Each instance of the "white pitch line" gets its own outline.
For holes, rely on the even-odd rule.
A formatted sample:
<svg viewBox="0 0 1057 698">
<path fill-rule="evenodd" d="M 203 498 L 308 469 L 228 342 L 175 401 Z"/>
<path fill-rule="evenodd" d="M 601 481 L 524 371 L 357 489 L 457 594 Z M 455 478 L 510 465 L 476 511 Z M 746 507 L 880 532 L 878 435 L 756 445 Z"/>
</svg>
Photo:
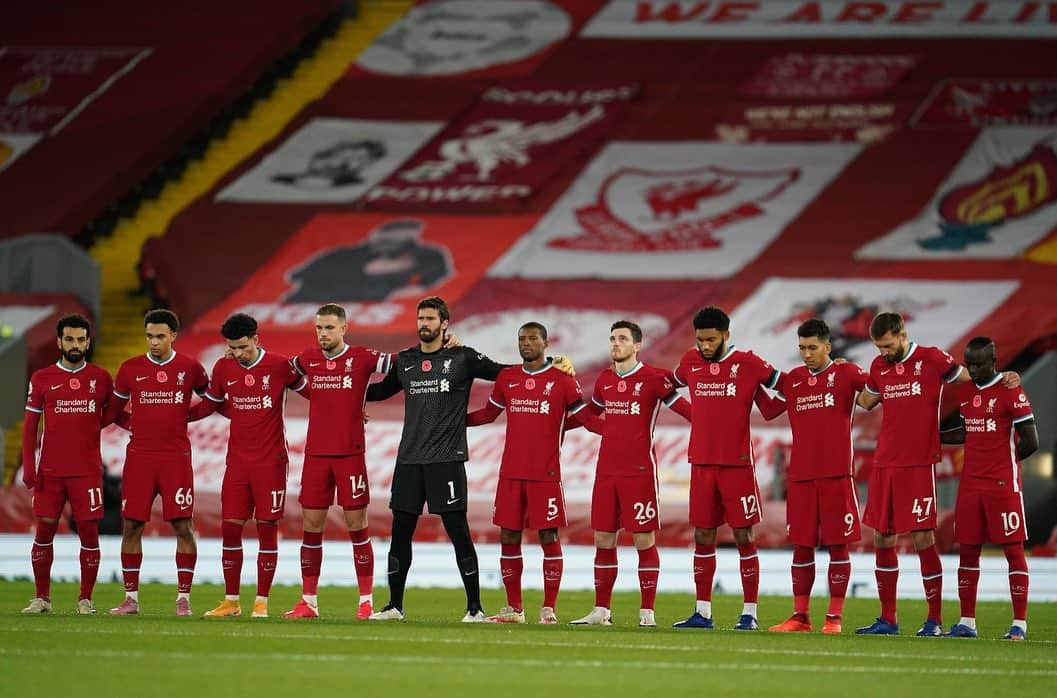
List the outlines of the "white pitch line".
<svg viewBox="0 0 1057 698">
<path fill-rule="evenodd" d="M 899 667 L 870 665 L 816 666 L 726 662 L 678 662 L 599 660 L 535 659 L 509 657 L 496 658 L 436 657 L 413 655 L 346 655 L 342 654 L 218 652 L 208 649 L 198 653 L 165 651 L 150 653 L 143 651 L 93 650 L 80 650 L 0 648 L 0 655 L 15 656 L 46 656 L 52 658 L 63 656 L 94 658 L 145 658 L 159 657 L 194 660 L 204 657 L 237 661 L 248 660 L 297 663 L 324 662 L 347 663 L 352 656 L 358 661 L 373 664 L 426 664 L 451 666 L 472 664 L 486 666 L 517 666 L 551 668 L 558 667 L 620 670 L 663 669 L 684 671 L 719 670 L 769 672 L 889 674 L 896 668 L 902 674 L 1015 677 L 1033 676 L 1044 677 L 1057 677 L 1057 670 L 1015 670 L 932 666 L 924 667 Z"/>
<path fill-rule="evenodd" d="M 986 657 L 963 655 L 923 655 L 915 653 L 815 650 L 775 648 L 747 648 L 733 647 L 711 648 L 707 645 L 675 645 L 640 643 L 603 644 L 599 642 L 578 642 L 565 640 L 549 641 L 545 640 L 463 636 L 442 638 L 417 636 L 350 634 L 328 635 L 324 638 L 343 641 L 396 642 L 424 644 L 467 645 L 495 645 L 548 648 L 553 647 L 588 649 L 602 648 L 617 650 L 676 652 L 700 652 L 705 649 L 736 654 L 754 654 L 772 656 L 885 659 L 974 663 Z M 132 635 L 140 636 L 202 637 L 202 633 L 197 631 L 130 629 L 112 627 L 102 628 L 63 628 L 62 633 L 106 634 L 124 636 Z M 294 633 L 239 632 L 227 629 L 220 637 L 257 639 L 299 640 L 320 637 Z M 1053 666 L 1055 660 L 1023 657 L 1003 657 L 1001 661 L 1016 664 L 1034 664 Z M 0 628 L 0 632 L 5 631 L 19 633 L 31 632 L 42 633 L 54 633 L 56 629 L 45 627 L 35 628 Z"/>
</svg>

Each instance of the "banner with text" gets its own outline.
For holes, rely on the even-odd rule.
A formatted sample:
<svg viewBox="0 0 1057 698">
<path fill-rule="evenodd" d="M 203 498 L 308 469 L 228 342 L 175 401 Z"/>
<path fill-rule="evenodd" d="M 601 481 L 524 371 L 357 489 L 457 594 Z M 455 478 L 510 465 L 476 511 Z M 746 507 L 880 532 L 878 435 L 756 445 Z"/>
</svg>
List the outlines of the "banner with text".
<svg viewBox="0 0 1057 698">
<path fill-rule="evenodd" d="M 900 54 L 887 55 L 823 54 L 790 53 L 773 57 L 766 62 L 751 79 L 741 86 L 740 91 L 744 96 L 777 99 L 864 99 L 884 95 L 915 66 L 917 62 L 915 56 Z"/>
<path fill-rule="evenodd" d="M 974 127 L 1004 125 L 1057 125 L 1057 80 L 995 80 L 955 78 L 946 80 L 937 85 L 909 121 L 913 127 L 918 125 L 948 127 L 953 126 Z"/>
<path fill-rule="evenodd" d="M 257 164 L 221 191 L 216 198 L 220 201 L 298 203 L 353 203 L 371 187 L 381 181 L 431 138 L 444 125 L 440 122 L 373 121 L 369 120 L 319 117 L 312 119 L 290 136 Z"/>
<path fill-rule="evenodd" d="M 852 0 L 766 0 L 727 2 L 696 0 L 612 0 L 582 30 L 581 35 L 588 38 L 663 39 L 708 38 L 756 38 L 849 37 L 853 38 L 978 37 L 1052 37 L 1057 29 L 1057 14 L 1041 3 L 1028 0 L 937 0 L 933 2 L 917 2 L 894 0 L 863 2 Z"/>
<path fill-rule="evenodd" d="M 407 163 L 366 194 L 366 204 L 387 209 L 456 208 L 461 211 L 505 209 L 523 202 L 565 165 L 574 161 L 609 131 L 637 92 L 637 85 L 624 83 L 559 84 L 526 81 L 507 82 L 489 87 L 469 110 L 453 121 Z"/>
</svg>

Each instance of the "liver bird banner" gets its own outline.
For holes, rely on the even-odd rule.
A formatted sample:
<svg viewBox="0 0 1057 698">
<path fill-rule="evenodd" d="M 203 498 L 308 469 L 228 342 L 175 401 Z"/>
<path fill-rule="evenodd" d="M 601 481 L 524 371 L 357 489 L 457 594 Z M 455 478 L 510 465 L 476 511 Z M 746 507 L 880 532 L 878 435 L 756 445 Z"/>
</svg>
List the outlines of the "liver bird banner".
<svg viewBox="0 0 1057 698">
<path fill-rule="evenodd" d="M 518 206 L 567 163 L 574 161 L 609 131 L 638 90 L 632 83 L 603 82 L 568 84 L 510 81 L 489 87 L 469 109 L 453 121 L 406 164 L 366 194 L 365 201 L 372 207 L 401 210 L 422 208 L 494 211 Z"/>
</svg>

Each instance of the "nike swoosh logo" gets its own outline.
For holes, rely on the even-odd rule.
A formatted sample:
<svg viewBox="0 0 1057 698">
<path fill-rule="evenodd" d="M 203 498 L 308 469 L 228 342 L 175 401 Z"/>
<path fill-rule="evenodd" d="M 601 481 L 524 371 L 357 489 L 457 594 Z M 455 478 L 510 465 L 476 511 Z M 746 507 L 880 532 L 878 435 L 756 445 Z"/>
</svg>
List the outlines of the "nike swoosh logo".
<svg viewBox="0 0 1057 698">
<path fill-rule="evenodd" d="M 65 384 L 61 383 L 57 385 L 51 387 L 51 390 L 56 390 L 62 387 Z"/>
<path fill-rule="evenodd" d="M 238 380 L 234 380 L 230 381 L 227 381 L 226 384 L 228 386 L 235 385 L 233 384 L 238 383 Z"/>
<path fill-rule="evenodd" d="M 184 505 L 179 507 L 181 511 L 186 510 L 190 508 L 190 505 Z"/>
<path fill-rule="evenodd" d="M 917 519 L 917 523 L 922 523 L 927 521 L 929 517 L 925 516 L 927 517 L 920 517 Z"/>
<path fill-rule="evenodd" d="M 90 507 L 89 511 L 92 512 L 98 511 L 102 508 L 102 504 Z"/>
<path fill-rule="evenodd" d="M 320 363 L 316 362 L 318 363 L 309 363 L 309 367 L 316 367 L 320 365 Z"/>
<path fill-rule="evenodd" d="M 556 515 L 551 515 L 547 516 L 546 520 L 548 521 L 552 521 L 558 518 L 558 514 L 554 514 Z"/>
<path fill-rule="evenodd" d="M 608 390 L 613 386 L 609 385 L 605 385 L 604 387 L 603 385 L 603 390 Z"/>
<path fill-rule="evenodd" d="M 362 492 L 352 494 L 352 498 L 355 499 L 359 498 L 363 496 L 364 496 L 365 492 L 361 491 Z"/>
<path fill-rule="evenodd" d="M 697 372 L 701 370 L 704 370 L 704 367 L 694 367 L 690 370 L 693 372 Z"/>
<path fill-rule="evenodd" d="M 510 383 L 509 385 L 508 383 L 508 388 L 516 387 L 517 386 L 521 384 L 519 383 Z"/>
<path fill-rule="evenodd" d="M 845 533 L 843 535 L 846 537 L 851 535 L 852 531 L 848 530 L 850 531 L 843 532 Z"/>
<path fill-rule="evenodd" d="M 282 507 L 278 508 L 273 508 L 271 509 L 271 513 L 279 513 L 282 511 Z"/>
<path fill-rule="evenodd" d="M 136 380 L 138 382 L 145 380 L 149 377 L 148 376 L 145 376 L 141 377 L 136 377 L 135 381 Z"/>
<path fill-rule="evenodd" d="M 891 369 L 887 369 L 889 370 L 884 370 L 880 372 L 880 375 L 886 375 L 891 372 Z"/>
<path fill-rule="evenodd" d="M 461 498 L 456 498 L 454 499 L 449 499 L 447 502 L 448 505 L 450 505 L 460 501 Z"/>
<path fill-rule="evenodd" d="M 960 406 L 965 406 L 969 404 L 969 402 L 970 401 L 960 402 Z"/>
<path fill-rule="evenodd" d="M 414 367 L 412 366 L 408 367 L 405 367 L 404 370 L 406 372 L 412 370 L 413 370 Z"/>
<path fill-rule="evenodd" d="M 800 386 L 803 383 L 801 382 L 797 382 L 792 385 L 793 388 Z"/>
</svg>

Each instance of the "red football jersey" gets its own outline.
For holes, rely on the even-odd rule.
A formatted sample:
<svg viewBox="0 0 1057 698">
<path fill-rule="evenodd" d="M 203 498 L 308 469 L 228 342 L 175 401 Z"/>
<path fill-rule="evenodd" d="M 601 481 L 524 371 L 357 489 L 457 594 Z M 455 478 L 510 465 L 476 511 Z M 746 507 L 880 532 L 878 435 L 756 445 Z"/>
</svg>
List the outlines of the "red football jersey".
<svg viewBox="0 0 1057 698">
<path fill-rule="evenodd" d="M 129 446 L 131 450 L 143 452 L 189 452 L 190 445 L 187 433 L 187 423 L 192 391 L 202 396 L 208 387 L 208 378 L 202 365 L 192 358 L 173 351 L 168 360 L 157 362 L 147 354 L 127 359 L 120 367 L 115 378 L 113 391 L 116 396 L 131 403 L 131 436 Z"/>
<path fill-rule="evenodd" d="M 220 358 L 213 367 L 210 386 L 206 397 L 218 403 L 226 400 L 229 404 L 230 428 L 226 461 L 228 465 L 272 465 L 277 462 L 286 462 L 288 458 L 283 415 L 287 388 L 298 390 L 308 381 L 296 371 L 287 357 L 260 349 L 260 356 L 252 365 L 245 366 L 233 358 Z"/>
<path fill-rule="evenodd" d="M 803 365 L 779 377 L 777 397 L 785 402 L 792 433 L 792 447 L 786 478 L 796 481 L 852 475 L 852 449 L 851 430 L 856 397 L 865 387 L 868 375 L 853 363 L 831 363 L 816 374 Z"/>
<path fill-rule="evenodd" d="M 653 441 L 655 424 L 662 403 L 669 406 L 679 398 L 671 372 L 648 366 L 640 362 L 625 374 L 619 374 L 611 366 L 602 371 L 595 384 L 592 401 L 604 410 L 605 417 L 598 458 L 597 474 L 607 476 L 631 476 L 649 472 L 656 473 L 656 458 Z"/>
<path fill-rule="evenodd" d="M 905 357 L 894 365 L 878 355 L 872 363 L 866 390 L 881 397 L 883 404 L 883 418 L 874 458 L 874 467 L 900 467 L 936 464 L 941 456 L 938 431 L 940 399 L 943 383 L 956 380 L 962 369 L 948 353 L 934 347 L 927 347 L 911 343 Z"/>
<path fill-rule="evenodd" d="M 567 414 L 574 414 L 585 407 L 580 386 L 576 379 L 561 372 L 548 363 L 541 369 L 529 371 L 522 366 L 510 366 L 500 371 L 489 399 L 492 404 L 507 411 L 506 436 L 500 471 L 500 477 L 538 481 L 561 481 L 559 454 Z"/>
<path fill-rule="evenodd" d="M 738 350 L 731 344 L 724 356 L 715 361 L 705 360 L 696 346 L 685 353 L 675 371 L 674 376 L 679 386 L 688 386 L 692 408 L 691 430 L 688 457 L 689 463 L 703 465 L 754 466 L 755 460 L 750 438 L 750 416 L 755 392 L 761 387 L 773 388 L 780 374 L 768 363 L 751 352 Z"/>
<path fill-rule="evenodd" d="M 96 365 L 86 363 L 76 370 L 70 370 L 58 362 L 33 373 L 30 381 L 26 409 L 43 415 L 43 427 L 37 472 L 60 477 L 94 475 L 101 473 L 100 435 L 102 414 L 112 389 L 112 381 L 108 372 Z"/>
<path fill-rule="evenodd" d="M 996 481 L 999 486 L 1015 492 L 1021 492 L 1021 468 L 1016 456 L 1015 431 L 1016 424 L 1034 419 L 1030 403 L 1022 387 L 1006 388 L 1001 384 L 1002 378 L 1001 373 L 983 387 L 970 382 L 959 385 L 959 409 L 965 428 L 964 459 L 962 477 L 978 477 Z"/>
<path fill-rule="evenodd" d="M 373 373 L 387 373 L 392 361 L 392 355 L 362 347 L 346 345 L 341 352 L 329 357 L 318 347 L 303 351 L 293 360 L 294 368 L 307 379 L 310 387 L 310 406 L 305 451 L 307 455 L 326 456 L 360 455 L 365 452 L 365 439 L 363 417 L 366 390 Z"/>
</svg>

